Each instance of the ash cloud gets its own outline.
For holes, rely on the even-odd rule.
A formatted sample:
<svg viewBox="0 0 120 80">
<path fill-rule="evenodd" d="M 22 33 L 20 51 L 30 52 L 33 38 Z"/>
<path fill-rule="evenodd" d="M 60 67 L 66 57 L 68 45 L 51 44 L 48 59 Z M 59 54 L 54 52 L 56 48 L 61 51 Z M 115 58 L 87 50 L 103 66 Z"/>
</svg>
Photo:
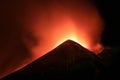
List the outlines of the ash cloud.
<svg viewBox="0 0 120 80">
<path fill-rule="evenodd" d="M 101 36 L 96 34 L 101 34 L 96 32 L 102 32 L 102 28 L 98 27 L 98 28 L 93 26 L 101 26 L 102 23 L 100 18 L 99 15 L 94 7 L 86 1 L 84 4 L 84 0 L 82 0 L 78 2 L 78 0 L 16 0 L 11 0 L 9 1 L 5 1 L 7 2 L 1 1 L 1 3 L 0 8 L 2 13 L 0 13 L 0 21 L 1 19 L 0 28 L 0 38 L 1 36 L 0 43 L 0 66 L 1 64 L 0 68 L 0 77 L 4 76 L 12 72 L 13 72 L 20 67 L 22 67 L 39 57 L 43 55 L 54 48 L 54 46 L 60 39 L 72 36 L 71 34 L 74 34 L 81 39 L 82 38 L 84 38 L 83 41 L 90 41 L 96 42 L 97 37 Z M 17 67 L 9 67 L 10 64 L 15 66 Z M 88 34 L 88 33 L 92 35 L 92 36 L 85 35 Z M 91 39 L 90 37 L 94 38 L 96 40 Z M 20 64 L 20 65 L 17 64 L 21 63 Z M 96 31 L 95 33 L 93 32 Z"/>
</svg>

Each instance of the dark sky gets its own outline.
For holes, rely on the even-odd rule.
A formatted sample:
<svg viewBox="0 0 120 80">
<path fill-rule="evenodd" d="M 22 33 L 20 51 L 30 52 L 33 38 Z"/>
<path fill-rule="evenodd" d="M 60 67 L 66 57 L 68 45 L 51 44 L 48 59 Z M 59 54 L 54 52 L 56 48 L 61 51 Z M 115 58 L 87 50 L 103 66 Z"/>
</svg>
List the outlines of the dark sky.
<svg viewBox="0 0 120 80">
<path fill-rule="evenodd" d="M 0 60 L 0 71 L 4 70 L 3 69 L 8 67 L 8 64 L 7 62 L 10 61 L 9 64 L 14 64 L 18 63 L 16 59 L 18 59 L 18 61 L 21 61 L 21 59 L 30 57 L 29 60 L 31 57 L 29 50 L 28 52 L 25 45 L 22 41 L 22 36 L 21 36 L 25 29 L 20 27 L 24 22 L 24 14 L 22 14 L 25 8 L 25 0 L 7 0 L 3 1 L 1 0 L 0 3 Z M 96 0 L 96 4 L 98 7 L 105 21 L 105 29 L 103 35 L 103 43 L 107 45 L 114 46 L 120 46 L 120 41 L 119 37 L 120 31 L 119 27 L 120 25 L 119 18 L 120 20 L 119 7 L 120 7 L 119 0 Z M 34 42 L 29 44 L 31 45 L 35 45 L 37 44 L 35 39 L 28 35 L 29 38 L 32 38 L 33 41 L 31 42 Z M 18 66 L 13 65 L 8 68 L 14 68 Z M 24 64 L 27 60 L 27 58 L 25 62 L 24 60 L 24 63 L 19 64 L 21 65 Z M 1 64 L 7 64 L 7 65 L 1 66 Z M 12 62 L 13 61 L 15 62 Z"/>
<path fill-rule="evenodd" d="M 105 32 L 103 39 L 104 43 L 112 46 L 113 45 L 115 46 L 120 45 L 119 38 L 119 36 L 118 36 L 120 32 L 119 29 L 119 24 L 120 26 L 119 21 L 120 16 L 119 13 L 119 9 L 120 5 L 118 0 L 96 0 L 96 5 L 99 7 L 101 14 L 103 17 L 105 21 L 105 26 L 106 28 L 104 34 Z M 19 10 L 24 8 L 21 8 L 25 6 L 23 6 L 24 4 L 24 0 L 19 2 L 19 0 L 15 1 L 15 0 L 10 1 L 8 0 L 6 2 L 2 1 L 0 1 L 0 7 L 1 5 L 0 9 L 1 7 L 0 19 L 1 23 L 0 24 L 1 27 L 0 32 L 1 41 L 4 41 L 9 39 L 9 37 L 15 37 L 9 34 L 12 34 L 10 31 L 10 29 L 14 30 L 12 31 L 13 33 L 18 30 L 19 31 L 20 31 L 19 27 L 13 28 L 10 27 L 10 26 L 14 27 L 12 26 L 17 26 L 21 24 L 22 23 L 16 23 L 20 21 L 17 21 L 17 19 L 16 20 L 13 18 L 17 18 L 19 14 L 21 14 L 21 11 L 23 10 Z M 4 42 L 2 43 L 0 43 L 2 46 L 2 48 L 5 44 L 6 43 L 7 45 L 6 41 L 4 44 Z M 17 4 L 16 5 L 14 4 L 15 5 L 9 4 L 13 2 Z M 20 35 L 16 33 L 16 35 L 14 36 L 16 36 Z M 8 33 L 9 35 L 10 36 L 6 36 Z M 4 31 L 5 29 L 6 31 L 6 32 Z M 12 24 L 15 23 L 17 24 Z M 14 22 L 15 21 L 17 22 Z M 9 25 L 9 28 L 8 26 Z"/>
<path fill-rule="evenodd" d="M 99 0 L 99 3 L 97 0 L 96 4 L 97 3 L 100 10 L 101 14 L 103 17 L 105 21 L 105 30 L 103 36 L 103 40 L 104 44 L 112 46 L 119 46 L 120 44 L 119 33 L 120 35 L 120 28 L 119 30 L 120 23 L 119 22 L 120 16 L 119 12 L 120 14 L 119 10 L 120 11 L 119 7 L 120 7 L 119 1 L 115 0 Z"/>
</svg>

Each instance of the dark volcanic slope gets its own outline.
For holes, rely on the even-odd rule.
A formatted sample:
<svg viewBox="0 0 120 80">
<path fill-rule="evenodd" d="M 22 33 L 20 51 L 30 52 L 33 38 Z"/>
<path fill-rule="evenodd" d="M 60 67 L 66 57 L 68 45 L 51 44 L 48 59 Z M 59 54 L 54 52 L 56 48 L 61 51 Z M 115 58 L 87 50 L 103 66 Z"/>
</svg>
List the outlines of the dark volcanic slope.
<svg viewBox="0 0 120 80">
<path fill-rule="evenodd" d="M 20 80 L 24 79 L 33 80 L 48 80 L 55 79 L 53 80 L 62 79 L 67 79 L 65 78 L 74 79 L 80 79 L 84 80 L 85 79 L 94 80 L 95 77 L 96 79 L 96 69 L 98 69 L 97 72 L 102 68 L 99 58 L 91 52 L 84 48 L 82 46 L 75 42 L 70 40 L 68 40 L 66 41 L 54 49 L 53 50 L 42 57 L 33 62 L 20 70 L 4 78 L 4 79 L 13 80 Z"/>
</svg>

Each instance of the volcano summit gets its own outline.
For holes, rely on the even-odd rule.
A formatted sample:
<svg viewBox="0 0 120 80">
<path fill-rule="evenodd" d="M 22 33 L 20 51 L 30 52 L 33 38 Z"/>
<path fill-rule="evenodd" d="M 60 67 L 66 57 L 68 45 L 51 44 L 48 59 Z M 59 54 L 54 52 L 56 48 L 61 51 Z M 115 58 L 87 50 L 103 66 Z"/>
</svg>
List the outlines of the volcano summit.
<svg viewBox="0 0 120 80">
<path fill-rule="evenodd" d="M 102 63 L 100 61 L 99 57 L 97 56 L 92 52 L 83 47 L 79 44 L 71 40 L 67 40 L 48 53 L 38 59 L 21 69 L 9 75 L 2 79 L 15 80 L 20 80 L 24 79 L 33 80 L 58 80 L 72 79 L 79 80 L 77 79 L 88 80 L 95 80 L 99 77 L 98 75 L 102 72 L 103 68 Z"/>
</svg>

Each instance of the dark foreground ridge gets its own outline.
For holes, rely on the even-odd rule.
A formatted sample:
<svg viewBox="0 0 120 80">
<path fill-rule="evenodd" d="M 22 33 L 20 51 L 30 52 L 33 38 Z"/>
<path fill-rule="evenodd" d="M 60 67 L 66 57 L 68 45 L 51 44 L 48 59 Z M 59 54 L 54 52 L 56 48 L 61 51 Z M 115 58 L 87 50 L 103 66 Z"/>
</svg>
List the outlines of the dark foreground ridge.
<svg viewBox="0 0 120 80">
<path fill-rule="evenodd" d="M 63 80 L 67 79 L 80 80 L 80 79 L 85 80 L 95 80 L 100 77 L 98 76 L 103 68 L 102 63 L 101 63 L 99 58 L 96 55 L 85 48 L 83 47 L 79 44 L 71 40 L 67 40 L 51 51 L 45 55 L 38 59 L 33 62 L 25 67 L 9 75 L 2 79 L 9 80 L 42 80 Z"/>
</svg>

